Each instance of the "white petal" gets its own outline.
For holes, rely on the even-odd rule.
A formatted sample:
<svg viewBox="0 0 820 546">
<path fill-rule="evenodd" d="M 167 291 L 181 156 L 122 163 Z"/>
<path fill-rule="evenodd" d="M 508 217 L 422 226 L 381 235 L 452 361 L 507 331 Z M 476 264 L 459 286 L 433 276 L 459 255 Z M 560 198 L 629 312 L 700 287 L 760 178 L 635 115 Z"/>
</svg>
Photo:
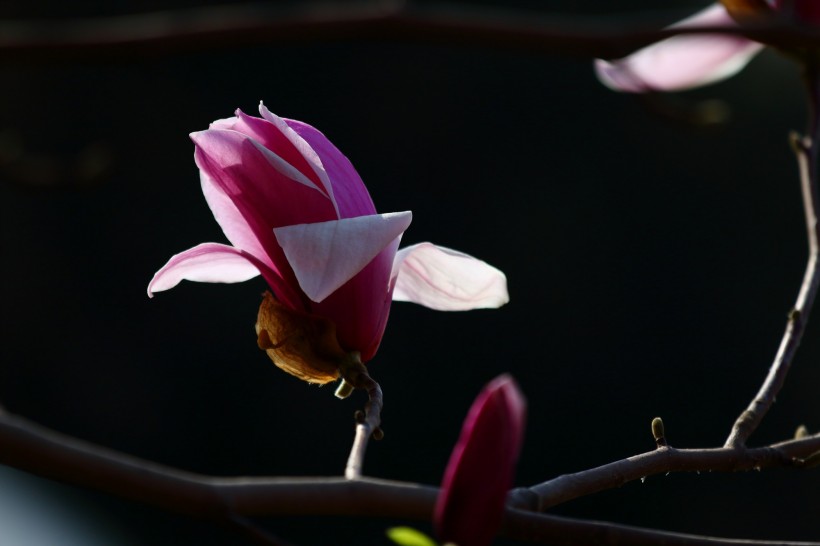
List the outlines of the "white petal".
<svg viewBox="0 0 820 546">
<path fill-rule="evenodd" d="M 186 279 L 192 281 L 218 283 L 228 283 L 243 282 L 260 274 L 258 268 L 236 249 L 232 247 L 215 243 L 204 243 L 183 252 L 175 255 L 155 274 L 148 287 L 148 296 L 152 297 L 153 293 L 170 289 Z"/>
<path fill-rule="evenodd" d="M 430 243 L 421 243 L 397 251 L 392 274 L 397 277 L 393 295 L 394 301 L 411 301 L 436 310 L 467 310 L 481 308 L 497 308 L 509 302 L 506 279 L 504 273 L 483 261 L 466 254 Z"/>
<path fill-rule="evenodd" d="M 386 247 L 404 232 L 411 222 L 412 214 L 407 212 L 371 215 L 317 223 L 295 225 L 275 228 L 274 232 L 295 274 L 301 288 L 312 301 L 321 302 L 358 273 Z"/>
</svg>

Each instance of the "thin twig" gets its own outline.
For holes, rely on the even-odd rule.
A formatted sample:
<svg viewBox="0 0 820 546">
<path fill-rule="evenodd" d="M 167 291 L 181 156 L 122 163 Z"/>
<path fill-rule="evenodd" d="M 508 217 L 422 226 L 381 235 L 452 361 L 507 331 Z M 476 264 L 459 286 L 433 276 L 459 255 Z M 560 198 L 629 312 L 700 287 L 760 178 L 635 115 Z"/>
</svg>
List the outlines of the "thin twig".
<svg viewBox="0 0 820 546">
<path fill-rule="evenodd" d="M 0 58 L 15 62 L 61 62 L 67 59 L 121 60 L 125 57 L 176 54 L 180 52 L 247 45 L 328 40 L 383 40 L 507 47 L 584 57 L 615 58 L 656 41 L 680 34 L 722 34 L 745 37 L 782 48 L 820 46 L 820 30 L 807 26 L 796 26 L 778 18 L 750 22 L 742 27 L 715 27 L 661 28 L 670 21 L 651 20 L 638 14 L 616 17 L 544 14 L 469 5 L 417 5 L 396 0 L 335 3 L 320 1 L 287 3 L 261 2 L 171 10 L 114 16 L 67 19 L 9 20 L 0 22 Z"/>
<path fill-rule="evenodd" d="M 742 447 L 750 436 L 756 429 L 774 402 L 783 385 L 801 340 L 814 303 L 820 281 L 820 269 L 818 269 L 818 253 L 820 249 L 820 224 L 818 224 L 818 212 L 820 205 L 818 198 L 816 167 L 820 134 L 818 134 L 818 85 L 816 68 L 811 67 L 807 69 L 806 79 L 810 97 L 811 108 L 810 137 L 800 138 L 792 134 L 792 144 L 798 163 L 808 242 L 808 259 L 802 283 L 794 307 L 790 313 L 785 332 L 773 363 L 765 380 L 755 397 L 737 419 L 724 445 L 730 448 Z"/>
<path fill-rule="evenodd" d="M 381 418 L 381 413 L 383 406 L 383 395 L 380 385 L 371 378 L 365 366 L 357 358 L 340 370 L 343 380 L 356 389 L 366 390 L 368 395 L 368 401 L 363 412 L 356 412 L 357 425 L 353 444 L 347 462 L 344 475 L 348 480 L 354 480 L 361 477 L 364 458 L 368 442 L 371 437 L 379 439 L 383 436 L 380 428 Z"/>
</svg>

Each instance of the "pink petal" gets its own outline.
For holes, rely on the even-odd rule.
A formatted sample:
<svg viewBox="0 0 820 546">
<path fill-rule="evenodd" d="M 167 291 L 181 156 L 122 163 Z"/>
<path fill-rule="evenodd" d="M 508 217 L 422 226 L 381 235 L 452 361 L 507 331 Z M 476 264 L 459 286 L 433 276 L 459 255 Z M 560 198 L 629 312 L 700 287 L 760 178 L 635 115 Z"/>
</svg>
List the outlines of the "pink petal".
<svg viewBox="0 0 820 546">
<path fill-rule="evenodd" d="M 514 380 L 508 375 L 501 375 L 483 389 L 471 407 L 447 466 L 434 512 L 434 523 L 440 540 L 466 546 L 489 546 L 501 523 L 506 496 L 512 483 L 514 469 L 522 443 L 525 423 L 526 403 Z"/>
<path fill-rule="evenodd" d="M 315 181 L 332 201 L 338 215 L 338 208 L 334 194 L 333 186 L 318 154 L 311 146 L 288 125 L 284 119 L 273 114 L 260 101 L 259 111 L 263 119 L 259 122 L 264 122 L 275 128 L 280 138 L 271 144 L 280 148 L 285 148 L 289 147 L 296 151 L 303 158 L 304 172 L 310 179 Z M 269 146 L 271 150 L 276 148 Z"/>
<path fill-rule="evenodd" d="M 367 362 L 375 355 L 384 333 L 391 305 L 392 287 L 391 270 L 401 237 L 398 236 L 355 276 L 320 303 L 308 302 L 310 307 L 309 312 L 329 318 L 337 325 L 337 338 L 341 346 L 347 350 L 357 350 L 361 352 L 362 361 Z"/>
<path fill-rule="evenodd" d="M 330 199 L 308 179 L 280 157 L 246 135 L 231 130 L 209 130 L 190 135 L 196 144 L 195 158 L 202 174 L 203 192 L 216 218 L 229 240 L 238 248 L 251 254 L 277 272 L 294 290 L 298 290 L 296 280 L 272 231 L 279 226 L 333 220 L 338 217 Z"/>
<path fill-rule="evenodd" d="M 313 127 L 303 122 L 287 119 L 282 120 L 316 152 L 332 184 L 340 218 L 345 218 L 375 214 L 376 210 L 371 198 L 364 184 L 352 164 L 323 134 Z"/>
<path fill-rule="evenodd" d="M 398 250 L 392 271 L 396 281 L 393 297 L 393 301 L 410 301 L 437 310 L 467 310 L 481 308 L 497 308 L 509 302 L 506 279 L 504 273 L 483 261 L 466 254 L 430 243 L 422 243 Z"/>
<path fill-rule="evenodd" d="M 625 58 L 610 62 L 599 59 L 595 61 L 595 72 L 602 83 L 617 91 L 635 92 L 683 90 L 716 82 L 732 76 L 742 69 L 763 46 L 743 37 L 717 35 L 683 35 L 670 38 L 644 48 Z M 720 4 L 715 4 L 671 27 L 712 26 L 721 27 L 738 25 Z"/>
<path fill-rule="evenodd" d="M 178 254 L 174 255 L 160 270 L 156 272 L 148 287 L 148 296 L 153 298 L 153 293 L 170 289 L 185 279 L 198 282 L 229 283 L 242 282 L 250 279 L 260 274 L 258 267 L 240 251 L 232 247 L 215 243 L 204 243 Z"/>
<path fill-rule="evenodd" d="M 413 214 L 406 212 L 365 216 L 325 222 L 294 225 L 276 228 L 274 232 L 303 291 L 313 302 L 321 302 L 356 275 L 384 249 L 408 228 Z M 386 293 L 388 289 L 386 282 L 382 289 Z"/>
</svg>

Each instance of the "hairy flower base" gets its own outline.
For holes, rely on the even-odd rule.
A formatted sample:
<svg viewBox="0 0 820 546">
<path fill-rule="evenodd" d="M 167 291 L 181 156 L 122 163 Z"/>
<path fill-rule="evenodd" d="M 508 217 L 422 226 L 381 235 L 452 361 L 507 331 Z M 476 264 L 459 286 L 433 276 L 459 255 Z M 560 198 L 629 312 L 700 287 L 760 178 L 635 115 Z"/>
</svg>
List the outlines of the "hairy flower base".
<svg viewBox="0 0 820 546">
<path fill-rule="evenodd" d="M 338 343 L 335 324 L 328 319 L 288 308 L 281 304 L 270 292 L 266 291 L 259 309 L 256 328 L 258 346 L 266 352 L 276 366 L 290 374 L 310 383 L 323 384 L 336 380 L 339 376 L 339 368 L 347 361 L 358 356 L 345 351 Z"/>
</svg>

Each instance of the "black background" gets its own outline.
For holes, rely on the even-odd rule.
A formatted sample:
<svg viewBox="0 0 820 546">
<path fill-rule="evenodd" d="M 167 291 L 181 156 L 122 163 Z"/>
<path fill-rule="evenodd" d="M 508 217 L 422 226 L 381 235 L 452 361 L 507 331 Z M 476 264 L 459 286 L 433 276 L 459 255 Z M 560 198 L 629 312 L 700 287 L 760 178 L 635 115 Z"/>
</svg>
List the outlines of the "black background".
<svg viewBox="0 0 820 546">
<path fill-rule="evenodd" d="M 737 77 L 704 90 L 649 99 L 613 93 L 596 82 L 590 60 L 495 46 L 345 39 L 208 48 L 114 59 L 2 59 L 0 112 L 0 399 L 7 409 L 62 432 L 169 465 L 212 475 L 340 475 L 352 440 L 352 414 L 364 399 L 335 400 L 331 387 L 310 387 L 277 370 L 256 347 L 253 327 L 263 280 L 233 285 L 184 284 L 149 301 L 144 290 L 153 273 L 173 254 L 204 241 L 225 241 L 201 194 L 188 134 L 240 108 L 253 114 L 260 99 L 275 113 L 315 124 L 353 161 L 381 212 L 412 210 L 415 218 L 402 244 L 431 241 L 481 257 L 506 272 L 512 301 L 500 310 L 445 314 L 403 303 L 394 304 L 385 339 L 370 369 L 385 391 L 384 441 L 370 446 L 364 472 L 372 476 L 437 484 L 470 403 L 485 382 L 506 371 L 516 377 L 529 401 L 527 435 L 515 484 L 528 485 L 653 449 L 649 421 L 660 414 L 676 447 L 718 447 L 762 380 L 777 347 L 803 272 L 806 244 L 797 176 L 786 134 L 804 126 L 805 110 L 797 68 L 768 50 Z M 817 472 L 774 470 L 756 473 L 657 476 L 561 506 L 557 513 L 693 533 L 740 537 L 818 540 Z M 213 525 L 37 479 L 9 468 L 0 474 L 1 544 L 48 544 L 32 537 L 66 517 L 81 544 L 243 544 L 242 539 Z M 820 320 L 813 321 L 779 401 L 751 440 L 755 446 L 788 438 L 801 422 L 817 431 Z M 299 545 L 388 544 L 382 530 L 400 521 L 285 518 L 268 521 L 272 530 Z M 0 17 L 16 18 L 119 14 L 172 6 L 129 2 L 0 3 Z M 503 3 L 526 13 L 602 15 L 658 8 L 654 2 L 563 2 Z M 705 126 L 683 120 L 700 107 L 729 113 L 727 122 Z M 687 14 L 704 3 L 677 2 L 662 16 Z"/>
</svg>

